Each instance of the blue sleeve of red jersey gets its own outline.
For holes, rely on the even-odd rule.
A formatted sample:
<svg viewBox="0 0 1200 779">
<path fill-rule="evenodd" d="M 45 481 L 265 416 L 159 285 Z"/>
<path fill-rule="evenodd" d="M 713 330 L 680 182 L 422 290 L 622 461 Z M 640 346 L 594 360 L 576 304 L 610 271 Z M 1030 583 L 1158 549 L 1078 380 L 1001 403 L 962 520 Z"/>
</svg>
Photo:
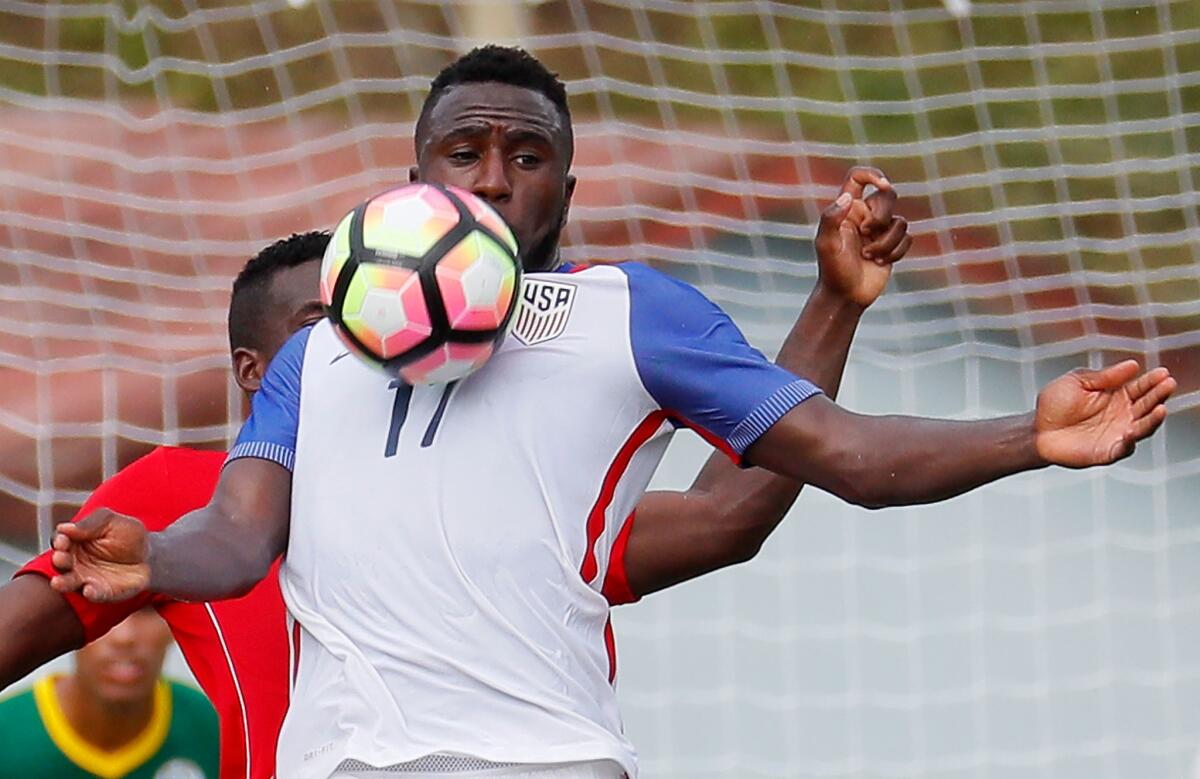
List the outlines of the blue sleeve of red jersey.
<svg viewBox="0 0 1200 779">
<path fill-rule="evenodd" d="M 643 385 L 661 407 L 734 456 L 735 460 L 785 413 L 820 391 L 815 385 L 774 365 L 748 343 L 728 315 L 694 288 L 643 265 L 628 263 L 617 266 L 627 275 L 629 287 L 631 344 L 636 367 Z"/>
<path fill-rule="evenodd" d="M 251 414 L 242 427 L 235 445 L 229 454 L 227 461 L 248 457 L 270 460 L 292 471 L 294 464 L 299 418 L 301 378 L 305 352 L 312 327 L 306 327 L 293 335 L 274 357 L 252 402 Z"/>
</svg>

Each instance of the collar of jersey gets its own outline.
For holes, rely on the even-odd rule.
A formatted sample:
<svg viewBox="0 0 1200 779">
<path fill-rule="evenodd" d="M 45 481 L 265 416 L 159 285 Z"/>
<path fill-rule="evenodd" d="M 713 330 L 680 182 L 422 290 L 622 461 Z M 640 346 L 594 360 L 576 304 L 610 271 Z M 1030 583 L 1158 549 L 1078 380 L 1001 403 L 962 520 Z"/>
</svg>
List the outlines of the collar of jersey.
<svg viewBox="0 0 1200 779">
<path fill-rule="evenodd" d="M 147 726 L 126 746 L 111 752 L 100 749 L 84 739 L 70 724 L 60 704 L 55 689 L 55 682 L 61 675 L 50 675 L 36 682 L 33 689 L 36 706 L 48 735 L 65 756 L 79 767 L 104 779 L 117 779 L 133 771 L 155 755 L 165 742 L 169 730 L 172 711 L 171 693 L 168 684 L 160 679 L 155 686 L 152 714 Z"/>
</svg>

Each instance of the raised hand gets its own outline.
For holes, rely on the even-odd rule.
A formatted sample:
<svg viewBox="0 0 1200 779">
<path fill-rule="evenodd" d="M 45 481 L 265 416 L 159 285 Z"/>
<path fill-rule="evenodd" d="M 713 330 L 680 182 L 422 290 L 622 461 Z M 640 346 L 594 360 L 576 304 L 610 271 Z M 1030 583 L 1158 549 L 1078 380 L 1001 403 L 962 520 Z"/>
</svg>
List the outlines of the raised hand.
<svg viewBox="0 0 1200 779">
<path fill-rule="evenodd" d="M 1064 375 L 1049 384 L 1039 393 L 1035 417 L 1036 446 L 1039 455 L 1048 462 L 1075 468 L 1112 463 L 1131 454 L 1137 443 L 1152 434 L 1164 421 L 1167 411 L 1163 403 L 1175 390 L 1177 383 L 1166 368 L 1161 367 L 1140 374 L 1137 361 L 1128 360 L 1097 371 L 1078 370 Z"/>
<path fill-rule="evenodd" d="M 847 174 L 837 198 L 822 214 L 815 242 L 818 261 L 819 281 L 829 290 L 864 308 L 870 306 L 883 292 L 891 275 L 892 265 L 903 257 L 913 243 L 907 232 L 907 220 L 893 214 L 897 196 L 891 184 L 878 168 L 853 167 Z M 863 194 L 868 186 L 874 186 L 876 191 L 864 198 Z"/>
<path fill-rule="evenodd" d="M 64 523 L 57 526 L 53 541 L 52 561 L 59 574 L 51 579 L 51 587 L 61 593 L 80 591 L 86 599 L 96 602 L 109 602 L 126 600 L 146 590 L 149 584 L 150 569 L 147 560 L 147 530 L 138 520 L 106 510 L 100 509 L 77 523 Z"/>
</svg>

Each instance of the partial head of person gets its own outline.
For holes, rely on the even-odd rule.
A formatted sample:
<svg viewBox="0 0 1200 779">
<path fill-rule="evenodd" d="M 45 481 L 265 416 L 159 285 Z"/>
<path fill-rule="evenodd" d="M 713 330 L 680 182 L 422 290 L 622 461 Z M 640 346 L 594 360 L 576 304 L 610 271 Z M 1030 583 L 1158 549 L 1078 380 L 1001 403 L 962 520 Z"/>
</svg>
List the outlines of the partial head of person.
<svg viewBox="0 0 1200 779">
<path fill-rule="evenodd" d="M 133 614 L 113 628 L 108 633 L 77 651 L 74 656 L 75 668 L 73 682 L 78 692 L 105 707 L 116 707 L 147 702 L 152 698 L 161 673 L 166 651 L 172 639 L 168 626 L 152 608 L 147 607 Z"/>
<path fill-rule="evenodd" d="M 472 50 L 442 70 L 434 79 L 417 122 L 414 139 L 417 164 L 410 173 L 410 179 L 460 187 L 486 200 L 504 217 L 518 240 L 523 265 L 528 271 L 549 270 L 558 265 L 559 245 L 576 181 L 569 172 L 574 150 L 571 118 L 564 84 L 533 56 L 521 49 L 491 45 Z"/>
<path fill-rule="evenodd" d="M 328 231 L 313 231 L 293 235 L 269 245 L 248 261 L 234 282 L 228 317 L 228 329 L 235 380 L 246 393 L 251 394 L 257 390 L 271 360 L 294 332 L 324 317 L 324 308 L 319 298 L 319 273 L 321 261 L 330 239 Z"/>
</svg>

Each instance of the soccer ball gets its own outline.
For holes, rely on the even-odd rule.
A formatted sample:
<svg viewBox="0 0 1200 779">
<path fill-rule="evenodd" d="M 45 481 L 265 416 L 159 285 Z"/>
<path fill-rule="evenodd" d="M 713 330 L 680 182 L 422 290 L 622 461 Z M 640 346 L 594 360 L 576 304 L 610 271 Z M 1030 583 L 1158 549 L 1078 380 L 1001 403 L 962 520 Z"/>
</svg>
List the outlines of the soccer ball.
<svg viewBox="0 0 1200 779">
<path fill-rule="evenodd" d="M 367 200 L 344 218 L 334 231 L 321 268 L 321 296 L 337 333 L 353 353 L 411 385 L 445 383 L 462 378 L 485 363 L 501 341 L 517 303 L 521 272 L 516 239 L 501 217 L 484 201 L 462 189 L 419 183 L 394 189 Z"/>
</svg>

